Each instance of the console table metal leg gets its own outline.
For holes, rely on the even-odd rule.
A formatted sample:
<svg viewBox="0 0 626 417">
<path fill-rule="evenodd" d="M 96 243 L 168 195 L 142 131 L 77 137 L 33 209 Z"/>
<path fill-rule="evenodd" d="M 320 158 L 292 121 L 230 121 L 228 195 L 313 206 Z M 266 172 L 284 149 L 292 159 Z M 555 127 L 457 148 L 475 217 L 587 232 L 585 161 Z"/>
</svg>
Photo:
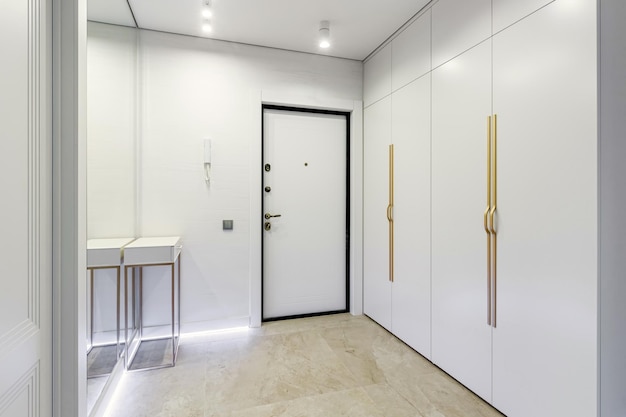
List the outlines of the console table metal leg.
<svg viewBox="0 0 626 417">
<path fill-rule="evenodd" d="M 124 354 L 125 368 L 128 369 L 129 362 L 128 361 L 129 350 L 128 349 L 129 344 L 128 337 L 128 325 L 129 327 L 128 320 L 128 268 L 126 265 L 124 268 L 124 319 L 125 323 L 124 338 L 125 342 L 124 349 Z"/>
<path fill-rule="evenodd" d="M 120 288 L 121 269 L 118 265 L 116 268 L 117 277 L 116 275 L 116 288 L 117 292 L 116 297 L 116 351 L 116 357 L 119 358 L 121 353 L 120 350 L 120 293 L 121 289 Z"/>
<path fill-rule="evenodd" d="M 89 269 L 90 275 L 90 330 L 90 349 L 94 348 L 93 347 L 93 343 L 94 321 L 94 269 Z"/>
<path fill-rule="evenodd" d="M 181 307 L 181 269 L 182 257 L 182 253 L 180 253 L 178 259 L 178 308 L 177 306 L 178 314 L 178 326 L 177 337 L 178 335 L 177 343 L 180 343 L 181 321 L 180 309 Z"/>
<path fill-rule="evenodd" d="M 131 295 L 132 312 L 131 315 L 131 340 L 135 333 L 135 329 L 137 321 L 136 306 L 136 276 L 135 271 L 136 273 L 136 267 L 131 267 L 132 280 L 131 285 L 132 290 Z"/>
<path fill-rule="evenodd" d="M 137 308 L 138 312 L 138 327 L 139 341 L 143 341 L 143 267 L 140 266 L 138 269 L 139 273 L 139 289 L 138 304 Z"/>
<path fill-rule="evenodd" d="M 171 264 L 171 329 L 172 351 L 172 364 L 175 365 L 175 353 L 176 355 L 175 346 L 175 341 L 176 343 L 175 336 L 175 264 Z"/>
</svg>

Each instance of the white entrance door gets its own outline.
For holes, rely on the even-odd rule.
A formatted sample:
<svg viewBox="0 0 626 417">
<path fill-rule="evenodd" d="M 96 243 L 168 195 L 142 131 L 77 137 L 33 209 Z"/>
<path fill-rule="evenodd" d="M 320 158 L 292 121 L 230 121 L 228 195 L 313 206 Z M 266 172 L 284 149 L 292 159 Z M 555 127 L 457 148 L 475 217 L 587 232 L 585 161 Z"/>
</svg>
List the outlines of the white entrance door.
<svg viewBox="0 0 626 417">
<path fill-rule="evenodd" d="M 267 319 L 347 310 L 346 256 L 348 243 L 347 218 L 347 116 L 343 114 L 327 114 L 266 108 L 264 112 L 263 151 L 263 212 L 264 216 L 263 247 L 263 318 Z"/>
<path fill-rule="evenodd" d="M 51 174 L 50 133 L 47 121 L 48 90 L 46 84 L 48 69 L 46 47 L 46 2 L 39 0 L 1 0 L 0 5 L 0 49 L 2 56 L 2 75 L 0 79 L 0 337 L 0 417 L 29 416 L 46 417 L 51 415 L 52 354 L 51 313 L 51 206 L 50 202 Z"/>
</svg>

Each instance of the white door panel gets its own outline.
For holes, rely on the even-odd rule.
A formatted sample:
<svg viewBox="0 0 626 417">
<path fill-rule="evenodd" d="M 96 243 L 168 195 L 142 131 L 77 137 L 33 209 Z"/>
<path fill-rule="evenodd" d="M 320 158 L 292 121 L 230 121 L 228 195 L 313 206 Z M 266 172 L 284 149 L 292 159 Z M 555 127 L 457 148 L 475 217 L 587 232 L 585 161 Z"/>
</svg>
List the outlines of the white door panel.
<svg viewBox="0 0 626 417">
<path fill-rule="evenodd" d="M 483 213 L 486 207 L 487 118 L 491 113 L 491 42 L 487 41 L 433 71 L 432 82 L 432 361 L 486 400 L 491 399 L 491 328 L 487 323 L 488 300 L 487 281 L 487 257 L 486 236 L 483 226 Z"/>
<path fill-rule="evenodd" d="M 263 304 L 264 318 L 271 318 L 313 313 L 346 310 L 346 162 L 347 158 L 346 117 L 341 115 L 330 115 L 266 109 L 264 113 L 264 164 L 270 164 L 272 170 L 264 172 L 264 186 L 272 187 L 270 192 L 264 192 L 264 212 L 282 216 L 264 220 L 271 224 L 271 230 L 264 232 Z"/>
<path fill-rule="evenodd" d="M 596 415 L 597 255 L 597 174 L 596 125 L 595 2 L 572 0 L 555 2 L 494 37 L 494 113 L 498 113 L 498 177 L 499 187 L 498 210 L 498 245 L 497 326 L 493 334 L 493 404 L 510 417 L 541 415 L 580 417 Z"/>
<path fill-rule="evenodd" d="M 425 74 L 431 70 L 431 10 L 428 10 L 393 40 L 392 45 L 392 63 L 391 67 L 392 89 L 394 91 L 406 85 L 412 81 Z"/>
<path fill-rule="evenodd" d="M 52 411 L 51 396 L 52 375 L 51 292 L 50 193 L 50 134 L 47 122 L 47 90 L 48 68 L 46 48 L 47 22 L 46 3 L 38 1 L 4 0 L 0 4 L 0 48 L 3 60 L 0 81 L 0 125 L 3 129 L 0 144 L 0 194 L 2 198 L 0 209 L 2 219 L 0 252 L 0 416 L 50 416 Z"/>
<path fill-rule="evenodd" d="M 363 235 L 364 313 L 387 329 L 391 331 L 391 283 L 389 279 L 389 231 L 387 217 L 387 208 L 389 201 L 389 159 L 388 154 L 391 141 L 391 95 L 365 109 L 364 114 L 364 180 Z"/>
<path fill-rule="evenodd" d="M 527 16 L 533 12 L 550 3 L 555 0 L 526 0 L 522 1 L 518 0 L 493 0 L 493 33 L 496 33 L 511 25 Z"/>
<path fill-rule="evenodd" d="M 426 75 L 394 93 L 392 97 L 393 102 L 392 121 L 392 134 L 395 152 L 395 199 L 394 203 L 395 243 L 395 278 L 392 287 L 392 330 L 394 334 L 423 355 L 430 358 L 430 211 L 430 115 L 430 75 Z"/>
<path fill-rule="evenodd" d="M 492 33 L 492 4 L 491 0 L 439 0 L 432 8 L 432 67 L 435 68 L 490 37 Z"/>
<path fill-rule="evenodd" d="M 391 43 L 376 53 L 373 57 L 364 64 L 364 106 L 367 107 L 373 103 L 390 94 L 392 85 L 391 82 Z"/>
</svg>

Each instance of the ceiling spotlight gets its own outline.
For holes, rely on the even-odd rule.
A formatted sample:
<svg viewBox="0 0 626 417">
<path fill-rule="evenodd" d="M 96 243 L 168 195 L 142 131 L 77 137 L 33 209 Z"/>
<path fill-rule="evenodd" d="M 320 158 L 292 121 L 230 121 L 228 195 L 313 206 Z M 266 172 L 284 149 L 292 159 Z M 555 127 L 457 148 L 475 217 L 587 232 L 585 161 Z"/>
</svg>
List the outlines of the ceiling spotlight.
<svg viewBox="0 0 626 417">
<path fill-rule="evenodd" d="M 212 12 L 210 1 L 211 0 L 204 0 L 203 3 L 203 8 L 201 13 L 203 18 L 207 19 L 212 17 L 213 13 Z"/>
<path fill-rule="evenodd" d="M 329 22 L 325 20 L 320 22 L 319 33 L 319 44 L 320 48 L 325 48 L 323 49 L 330 47 L 330 37 Z"/>
<path fill-rule="evenodd" d="M 212 26 L 210 22 L 211 21 L 205 20 L 202 25 L 202 28 L 203 32 L 211 32 L 212 30 Z"/>
</svg>

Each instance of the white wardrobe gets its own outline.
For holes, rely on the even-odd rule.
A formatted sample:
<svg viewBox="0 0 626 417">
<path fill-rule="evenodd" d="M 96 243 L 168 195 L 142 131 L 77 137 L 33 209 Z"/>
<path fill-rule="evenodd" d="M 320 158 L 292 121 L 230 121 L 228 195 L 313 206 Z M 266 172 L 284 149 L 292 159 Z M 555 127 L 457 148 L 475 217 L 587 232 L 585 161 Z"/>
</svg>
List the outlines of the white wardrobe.
<svg viewBox="0 0 626 417">
<path fill-rule="evenodd" d="M 415 349 L 430 357 L 430 160 L 430 19 L 421 19 L 394 40 L 394 45 L 405 53 L 396 55 L 396 60 L 392 60 L 390 46 L 386 47 L 367 63 L 365 96 L 364 125 L 364 304 L 366 314 L 391 331 Z M 385 94 L 394 89 L 394 94 Z M 416 80 L 414 74 L 421 74 Z"/>
<path fill-rule="evenodd" d="M 626 410 L 626 303 L 617 301 L 626 297 L 626 220 L 617 213 L 626 211 L 626 123 L 626 30 L 622 29 L 626 2 L 618 0 L 441 0 L 432 2 L 410 25 L 365 62 L 364 196 L 364 312 L 508 416 L 624 417 Z"/>
</svg>

